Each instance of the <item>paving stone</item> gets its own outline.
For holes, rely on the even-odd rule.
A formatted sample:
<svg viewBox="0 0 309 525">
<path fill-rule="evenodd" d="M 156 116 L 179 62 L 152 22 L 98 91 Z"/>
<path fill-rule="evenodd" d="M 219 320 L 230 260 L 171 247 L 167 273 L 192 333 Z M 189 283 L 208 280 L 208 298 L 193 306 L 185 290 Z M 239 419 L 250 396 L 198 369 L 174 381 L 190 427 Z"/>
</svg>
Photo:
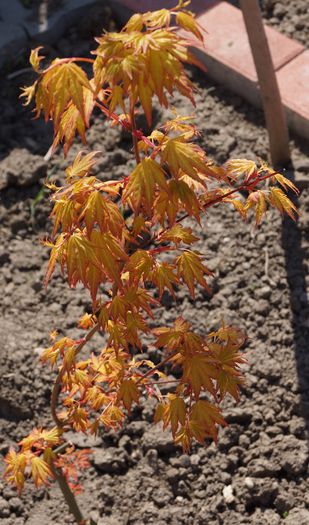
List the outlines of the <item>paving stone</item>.
<svg viewBox="0 0 309 525">
<path fill-rule="evenodd" d="M 309 137 L 309 93 L 308 89 L 309 75 L 309 50 L 306 50 L 280 69 L 277 74 L 281 94 L 283 102 L 287 109 L 289 122 L 297 132 L 305 136 Z"/>
<path fill-rule="evenodd" d="M 199 23 L 206 29 L 208 33 L 205 40 L 206 54 L 214 57 L 243 75 L 247 78 L 253 81 L 257 81 L 257 76 L 248 38 L 241 10 L 238 9 L 226 2 L 218 2 L 213 7 L 198 16 Z M 304 47 L 299 43 L 289 38 L 270 27 L 265 27 L 274 66 L 277 70 L 304 50 Z"/>
<path fill-rule="evenodd" d="M 206 67 L 208 74 L 218 82 L 241 95 L 254 105 L 261 106 L 257 76 L 248 38 L 241 10 L 224 1 L 214 1 L 202 2 L 197 0 L 192 2 L 190 9 L 196 13 L 200 24 L 207 32 L 205 40 L 205 48 L 195 47 L 194 52 Z M 274 67 L 277 72 L 279 84 L 290 127 L 305 137 L 309 137 L 309 93 L 307 89 L 309 74 L 309 53 L 302 44 L 280 33 L 271 27 L 265 26 L 266 33 L 273 61 Z M 135 12 L 144 11 L 166 7 L 171 7 L 175 3 L 168 1 L 164 2 L 160 0 L 120 0 L 112 3 L 113 8 L 119 11 L 122 19 L 129 16 L 127 9 Z"/>
</svg>

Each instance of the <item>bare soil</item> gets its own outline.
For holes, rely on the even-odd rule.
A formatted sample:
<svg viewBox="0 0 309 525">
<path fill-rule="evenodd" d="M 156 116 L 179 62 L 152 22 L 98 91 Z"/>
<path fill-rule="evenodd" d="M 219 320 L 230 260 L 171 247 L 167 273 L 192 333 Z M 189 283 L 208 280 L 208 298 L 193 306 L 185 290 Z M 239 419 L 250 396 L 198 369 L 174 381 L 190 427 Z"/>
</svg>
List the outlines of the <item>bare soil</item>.
<svg viewBox="0 0 309 525">
<path fill-rule="evenodd" d="M 83 479 L 84 493 L 78 498 L 87 515 L 91 514 L 102 525 L 180 525 L 280 525 L 309 524 L 308 463 L 309 386 L 308 319 L 309 192 L 305 189 L 297 201 L 302 216 L 296 224 L 271 212 L 258 230 L 242 222 L 227 205 L 212 209 L 203 224 L 199 248 L 205 255 L 208 266 L 215 271 L 211 298 L 200 290 L 194 303 L 183 290 L 178 294 L 176 304 L 168 293 L 164 297 L 164 305 L 158 314 L 162 323 L 170 324 L 179 314 L 185 316 L 201 334 L 214 328 L 222 317 L 244 328 L 248 333 L 246 381 L 238 407 L 232 402 L 227 402 L 223 413 L 230 425 L 220 433 L 219 445 L 194 446 L 190 457 L 172 445 L 170 436 L 152 425 L 153 405 L 149 402 L 140 405 L 121 433 L 102 432 L 96 440 L 86 436 L 70 437 L 79 448 L 93 448 L 92 466 Z M 89 306 L 88 296 L 79 288 L 71 291 L 58 273 L 45 291 L 42 284 L 48 253 L 40 243 L 50 229 L 48 218 L 50 203 L 42 185 L 45 176 L 61 179 L 63 171 L 80 146 L 75 145 L 66 161 L 59 152 L 46 164 L 43 158 L 51 143 L 51 129 L 41 121 L 30 121 L 31 111 L 21 107 L 17 99 L 19 86 L 30 82 L 28 77 L 14 77 L 11 81 L 3 78 L 0 87 L 0 111 L 2 118 L 0 133 L 0 266 L 1 321 L 0 326 L 0 453 L 4 455 L 10 447 L 36 425 L 50 423 L 49 408 L 52 374 L 39 364 L 38 356 L 48 343 L 48 333 L 55 328 L 71 336 L 77 336 L 76 321 Z M 176 97 L 175 106 L 180 113 L 196 113 L 201 143 L 211 157 L 221 163 L 231 157 L 268 158 L 268 145 L 262 114 L 196 71 L 191 71 L 198 88 L 197 106 L 194 111 L 182 97 Z M 60 525 L 73 522 L 56 486 L 47 491 L 29 486 L 21 496 L 0 481 L 0 524 L 7 525 Z M 128 136 L 116 128 L 112 128 L 100 117 L 96 117 L 88 134 L 88 148 L 102 151 L 97 168 L 101 179 L 122 176 L 130 171 L 131 147 Z M 92 17 L 96 33 L 99 22 L 109 28 L 107 15 L 97 11 L 48 51 L 51 55 L 89 52 L 88 38 Z M 292 152 L 294 166 L 287 172 L 292 178 L 295 171 L 309 175 L 309 146 L 293 137 Z M 155 115 L 156 124 L 166 119 L 166 112 L 158 109 Z M 93 344 L 98 348 L 100 339 Z"/>
</svg>

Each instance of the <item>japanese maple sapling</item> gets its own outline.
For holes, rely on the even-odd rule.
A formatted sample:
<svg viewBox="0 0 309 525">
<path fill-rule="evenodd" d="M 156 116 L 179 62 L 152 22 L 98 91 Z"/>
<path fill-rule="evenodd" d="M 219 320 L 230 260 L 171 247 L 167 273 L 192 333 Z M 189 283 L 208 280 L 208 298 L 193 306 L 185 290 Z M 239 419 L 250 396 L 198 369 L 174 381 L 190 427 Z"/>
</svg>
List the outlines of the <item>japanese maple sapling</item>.
<svg viewBox="0 0 309 525">
<path fill-rule="evenodd" d="M 42 113 L 54 125 L 54 138 L 50 155 L 62 144 L 66 156 L 77 134 L 86 144 L 86 133 L 94 109 L 101 111 L 112 124 L 122 126 L 132 137 L 132 153 L 136 163 L 130 174 L 118 180 L 104 181 L 92 174 L 98 152 L 79 152 L 73 162 L 66 170 L 66 180 L 61 187 L 48 183 L 51 192 L 53 232 L 46 244 L 51 250 L 46 276 L 46 285 L 58 264 L 72 288 L 81 282 L 91 296 L 92 311 L 84 314 L 77 325 L 87 333 L 77 340 L 52 334 L 50 347 L 43 352 L 42 361 L 58 371 L 52 393 L 51 408 L 54 425 L 51 429 L 36 428 L 22 441 L 18 452 L 11 449 L 6 458 L 6 479 L 21 491 L 26 477 L 32 477 L 37 487 L 56 477 L 62 486 L 75 479 L 75 466 L 85 467 L 88 459 L 63 440 L 65 430 L 96 434 L 101 427 L 116 429 L 122 426 L 133 405 L 139 402 L 141 395 L 154 398 L 157 402 L 154 420 L 171 429 L 174 441 L 188 451 L 193 438 L 203 445 L 208 436 L 217 441 L 218 427 L 226 425 L 219 404 L 228 394 L 237 401 L 243 379 L 240 368 L 245 359 L 241 350 L 246 336 L 237 328 L 223 324 L 216 331 L 206 334 L 194 331 L 190 323 L 181 316 L 170 326 L 149 328 L 165 289 L 173 296 L 179 286 L 186 286 L 193 299 L 196 285 L 207 288 L 210 272 L 201 254 L 194 248 L 204 212 L 217 205 L 232 206 L 244 221 L 249 211 L 254 210 L 256 224 L 260 223 L 269 205 L 294 217 L 296 209 L 285 193 L 286 188 L 296 189 L 290 181 L 266 165 L 243 159 L 230 160 L 223 166 L 214 165 L 197 143 L 198 132 L 190 117 L 177 115 L 147 136 L 136 126 L 136 114 L 143 113 L 151 127 L 153 97 L 167 108 L 175 89 L 194 103 L 194 88 L 186 73 L 185 64 L 199 65 L 187 47 L 193 42 L 176 31 L 178 26 L 199 41 L 203 41 L 202 31 L 192 13 L 186 9 L 188 2 L 180 1 L 175 8 L 133 15 L 120 33 L 105 33 L 97 39 L 97 47 L 92 58 L 77 57 L 56 59 L 43 67 L 39 48 L 32 51 L 30 61 L 38 76 L 34 84 L 22 90 L 27 104 L 34 101 L 37 117 Z M 81 361 L 80 354 L 96 332 L 105 333 L 107 344 Z M 163 350 L 163 360 L 157 364 L 140 356 L 145 335 L 156 348 Z M 167 383 L 164 373 L 166 363 L 183 371 L 177 381 Z M 74 508 L 74 495 L 64 488 L 64 494 L 78 523 L 84 519 Z M 168 395 L 160 392 L 160 383 L 171 386 Z M 182 222 L 188 218 L 196 225 L 194 231 Z M 89 76 L 82 67 L 85 63 L 92 69 Z"/>
</svg>

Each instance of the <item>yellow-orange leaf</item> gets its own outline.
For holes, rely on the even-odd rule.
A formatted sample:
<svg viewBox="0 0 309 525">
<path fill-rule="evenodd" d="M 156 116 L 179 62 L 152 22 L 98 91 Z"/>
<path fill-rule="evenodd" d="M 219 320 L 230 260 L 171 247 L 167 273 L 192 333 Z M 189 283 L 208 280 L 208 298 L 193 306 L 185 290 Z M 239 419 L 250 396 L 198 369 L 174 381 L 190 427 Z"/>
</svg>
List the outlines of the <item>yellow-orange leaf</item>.
<svg viewBox="0 0 309 525">
<path fill-rule="evenodd" d="M 25 476 L 25 471 L 27 464 L 27 458 L 26 454 L 22 453 L 16 453 L 11 447 L 5 458 L 5 462 L 7 466 L 5 470 L 4 475 L 8 482 L 15 486 L 20 493 L 24 486 Z"/>
<path fill-rule="evenodd" d="M 48 480 L 48 478 L 52 478 L 53 476 L 49 465 L 44 460 L 39 457 L 34 456 L 31 460 L 31 472 L 34 482 L 37 487 L 39 487 L 45 484 L 47 484 Z"/>
<path fill-rule="evenodd" d="M 141 279 L 146 280 L 154 266 L 154 258 L 145 250 L 138 250 L 131 255 L 124 269 L 125 272 L 129 271 L 130 277 L 130 282 L 137 282 Z"/>
<path fill-rule="evenodd" d="M 177 224 L 165 232 L 160 236 L 160 242 L 173 241 L 177 246 L 181 242 L 187 244 L 191 244 L 200 239 L 192 234 L 192 229 L 188 227 L 184 227 L 180 224 Z"/>
<path fill-rule="evenodd" d="M 96 162 L 95 156 L 99 153 L 96 151 L 83 155 L 82 152 L 79 152 L 75 158 L 72 165 L 69 166 L 66 170 L 67 177 L 69 180 L 76 177 L 81 178 L 89 174 L 89 173 Z"/>
<path fill-rule="evenodd" d="M 124 227 L 124 220 L 119 210 L 118 206 L 109 199 L 105 197 L 98 191 L 95 190 L 90 193 L 81 210 L 79 219 L 85 221 L 88 236 L 90 236 L 95 224 L 97 224 L 102 232 L 109 232 L 113 235 L 121 238 Z"/>
<path fill-rule="evenodd" d="M 168 394 L 168 399 L 166 403 L 160 404 L 157 407 L 155 414 L 154 421 L 156 422 L 163 421 L 163 427 L 165 430 L 170 424 L 173 436 L 174 438 L 180 425 L 184 425 L 186 417 L 186 407 L 184 399 L 174 394 Z"/>
<path fill-rule="evenodd" d="M 255 162 L 251 160 L 245 159 L 232 159 L 227 162 L 224 166 L 227 176 L 232 179 L 237 179 L 240 177 L 244 177 L 245 180 L 249 179 L 256 171 L 257 174 L 257 167 Z"/>
<path fill-rule="evenodd" d="M 100 417 L 101 422 L 106 426 L 111 428 L 116 429 L 120 427 L 125 417 L 125 415 L 121 409 L 117 406 L 115 405 L 111 405 L 104 410 Z"/>
<path fill-rule="evenodd" d="M 38 73 L 40 72 L 40 62 L 46 57 L 42 56 L 39 56 L 39 53 L 42 48 L 42 46 L 40 46 L 36 48 L 31 50 L 29 61 L 33 69 Z"/>
<path fill-rule="evenodd" d="M 190 385 L 196 398 L 198 399 L 202 388 L 207 392 L 211 393 L 215 398 L 215 389 L 213 379 L 217 376 L 216 363 L 212 356 L 206 354 L 198 354 L 186 357 L 184 359 L 182 364 L 183 368 L 183 380 Z"/>
<path fill-rule="evenodd" d="M 287 191 L 289 187 L 293 192 L 294 192 L 298 194 L 299 192 L 298 188 L 293 184 L 293 182 L 286 177 L 281 174 L 277 174 L 279 173 L 275 174 L 274 175 L 274 179 Z"/>
<path fill-rule="evenodd" d="M 202 257 L 198 254 L 194 252 L 190 251 L 186 251 L 177 258 L 176 263 L 178 271 L 178 275 L 187 285 L 192 297 L 196 296 L 195 295 L 194 287 L 196 282 L 208 290 L 209 288 L 205 279 L 204 276 L 205 275 L 211 276 L 212 274 L 202 262 Z"/>
<path fill-rule="evenodd" d="M 145 158 L 139 163 L 131 174 L 128 182 L 125 188 L 123 196 L 123 201 L 128 202 L 132 208 L 136 213 L 140 210 L 141 206 L 145 206 L 147 211 L 151 211 L 152 206 L 153 204 L 155 191 L 158 186 L 163 189 L 167 189 L 167 185 L 164 172 L 158 163 L 150 158 Z"/>
<path fill-rule="evenodd" d="M 178 283 L 178 279 L 174 272 L 174 266 L 168 263 L 164 262 L 156 264 L 154 268 L 149 272 L 148 276 L 148 280 L 157 286 L 159 291 L 159 300 L 161 299 L 164 289 L 167 288 L 174 297 L 174 292 L 173 285 Z"/>
<path fill-rule="evenodd" d="M 223 417 L 222 417 L 220 409 L 214 405 L 204 400 L 198 400 L 192 407 L 190 416 L 189 427 L 192 434 L 194 438 L 202 444 L 207 436 L 211 436 L 216 443 L 217 437 L 218 432 L 217 425 L 226 426 L 226 423 Z"/>
<path fill-rule="evenodd" d="M 182 11 L 179 11 L 176 16 L 176 20 L 177 24 L 185 30 L 194 34 L 199 40 L 203 41 L 203 36 L 199 28 L 199 25 L 195 19 L 193 14 L 187 11 L 186 12 Z"/>
<path fill-rule="evenodd" d="M 122 401 L 126 409 L 128 410 L 128 411 L 130 415 L 132 403 L 134 402 L 138 403 L 139 397 L 139 391 L 136 385 L 132 379 L 127 379 L 122 382 L 118 392 L 118 399 Z"/>
<path fill-rule="evenodd" d="M 297 209 L 293 203 L 281 189 L 275 187 L 271 187 L 270 190 L 269 202 L 282 213 L 287 213 L 295 221 L 295 217 L 298 213 Z"/>
<path fill-rule="evenodd" d="M 198 172 L 208 174 L 207 165 L 207 160 L 204 152 L 195 144 L 186 142 L 182 136 L 181 136 L 167 140 L 162 150 L 162 155 L 161 153 L 162 162 L 167 164 L 172 173 L 177 177 L 180 171 L 180 170 L 187 175 L 203 184 L 203 180 L 198 176 Z"/>
<path fill-rule="evenodd" d="M 86 313 L 79 319 L 78 326 L 78 327 L 84 330 L 88 330 L 88 329 L 93 327 L 96 322 L 96 317 L 94 314 L 90 314 Z"/>
<path fill-rule="evenodd" d="M 267 209 L 266 200 L 266 194 L 262 190 L 258 190 L 249 194 L 245 207 L 245 211 L 251 207 L 253 206 L 255 209 L 256 226 L 260 224 L 264 214 L 265 214 Z"/>
<path fill-rule="evenodd" d="M 190 331 L 191 325 L 181 317 L 180 317 L 175 320 L 173 328 L 161 327 L 163 328 L 157 328 L 153 330 L 154 335 L 157 337 L 156 346 L 160 348 L 161 347 L 167 347 L 170 351 L 180 349 L 183 343 L 185 334 Z"/>
</svg>

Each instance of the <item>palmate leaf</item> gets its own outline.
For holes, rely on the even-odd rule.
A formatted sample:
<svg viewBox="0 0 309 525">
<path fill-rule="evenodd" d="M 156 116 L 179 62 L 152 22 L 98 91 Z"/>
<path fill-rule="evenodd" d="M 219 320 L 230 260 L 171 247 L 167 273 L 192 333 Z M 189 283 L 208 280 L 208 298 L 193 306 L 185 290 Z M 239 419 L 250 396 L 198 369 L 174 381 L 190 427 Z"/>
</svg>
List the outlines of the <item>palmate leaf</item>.
<svg viewBox="0 0 309 525">
<path fill-rule="evenodd" d="M 29 458 L 26 454 L 22 452 L 18 453 L 11 447 L 8 453 L 5 458 L 6 468 L 4 474 L 5 479 L 10 483 L 16 487 L 19 493 L 21 492 L 24 486 L 25 478 L 25 470 L 27 466 Z"/>
<path fill-rule="evenodd" d="M 167 27 L 170 25 L 171 17 L 171 11 L 167 9 L 163 9 L 152 12 L 148 12 L 143 15 L 142 16 L 144 23 L 149 27 L 153 27 L 153 28 L 165 26 Z"/>
<path fill-rule="evenodd" d="M 91 172 L 93 166 L 95 165 L 96 161 L 95 157 L 98 155 L 98 151 L 91 152 L 87 154 L 83 154 L 80 150 L 76 156 L 72 164 L 65 170 L 67 176 L 68 182 L 75 178 L 81 178 L 87 175 Z"/>
<path fill-rule="evenodd" d="M 195 439 L 202 444 L 204 443 L 206 437 L 210 436 L 216 443 L 217 441 L 218 430 L 217 425 L 226 426 L 226 422 L 222 416 L 219 408 L 205 400 L 198 400 L 192 407 L 188 426 L 190 432 Z"/>
<path fill-rule="evenodd" d="M 100 417 L 100 421 L 108 428 L 117 429 L 121 427 L 125 418 L 125 414 L 123 412 L 119 407 L 114 404 L 115 405 L 108 406 L 102 413 Z"/>
<path fill-rule="evenodd" d="M 200 223 L 200 218 L 201 206 L 194 191 L 189 186 L 184 180 L 173 180 L 168 181 L 167 191 L 161 191 L 158 195 L 154 203 L 154 219 L 164 225 L 166 219 L 171 227 L 174 224 L 179 211 L 185 210 L 188 215 L 194 217 Z"/>
<path fill-rule="evenodd" d="M 82 282 L 86 288 L 90 290 L 93 301 L 95 299 L 99 285 L 107 279 L 117 283 L 120 289 L 122 286 L 120 275 L 120 262 L 126 261 L 128 257 L 121 247 L 117 239 L 108 233 L 102 233 L 93 229 L 89 240 L 84 232 L 80 230 L 76 230 L 72 235 L 60 234 L 54 244 L 47 243 L 52 249 L 49 263 L 45 279 L 46 285 L 54 270 L 57 261 L 59 261 L 63 272 L 67 269 L 68 281 L 71 287 L 75 287 L 78 282 Z"/>
<path fill-rule="evenodd" d="M 139 391 L 136 385 L 132 379 L 127 379 L 122 382 L 117 394 L 118 400 L 122 401 L 129 414 L 131 413 L 131 409 L 132 405 L 133 402 L 138 403 L 139 399 L 140 396 Z"/>
<path fill-rule="evenodd" d="M 159 290 L 159 299 L 161 299 L 165 286 L 174 295 L 173 285 L 178 283 L 177 275 L 174 272 L 175 266 L 165 262 L 159 264 L 150 253 L 145 250 L 137 250 L 130 258 L 126 264 L 123 272 L 129 272 L 129 282 L 132 284 L 138 284 L 141 279 L 144 282 L 150 282 L 157 286 Z"/>
<path fill-rule="evenodd" d="M 73 200 L 69 200 L 64 198 L 62 199 L 56 200 L 52 211 L 50 217 L 54 217 L 53 238 L 57 232 L 61 223 L 62 231 L 68 233 L 74 226 L 78 224 L 78 204 Z"/>
<path fill-rule="evenodd" d="M 202 389 L 216 397 L 216 391 L 214 381 L 218 374 L 215 360 L 211 354 L 204 353 L 202 354 L 198 354 L 185 357 L 182 363 L 183 369 L 183 381 L 189 384 L 193 391 L 196 399 L 198 399 Z"/>
<path fill-rule="evenodd" d="M 255 213 L 256 225 L 259 225 L 267 209 L 267 202 L 268 198 L 266 192 L 261 190 L 257 190 L 250 193 L 247 199 L 245 207 L 243 208 L 243 212 L 247 213 L 246 212 L 249 208 L 254 207 L 255 209 Z"/>
<path fill-rule="evenodd" d="M 210 291 L 210 290 L 206 281 L 204 275 L 210 276 L 214 274 L 202 263 L 202 256 L 192 251 L 187 250 L 183 252 L 176 260 L 176 262 L 178 273 L 178 277 L 182 279 L 186 284 L 193 298 L 195 297 L 195 283 L 197 282 L 207 290 Z"/>
<path fill-rule="evenodd" d="M 101 234 L 101 233 L 93 229 L 90 239 L 96 256 L 108 277 L 112 282 L 116 283 L 121 290 L 122 284 L 120 276 L 120 262 L 123 263 L 129 258 L 119 243 L 117 239 L 108 233 Z M 94 263 L 93 266 L 97 266 Z"/>
<path fill-rule="evenodd" d="M 195 144 L 186 142 L 185 138 L 182 136 L 175 137 L 177 138 L 168 139 L 162 149 L 161 158 L 163 163 L 167 164 L 171 172 L 177 177 L 180 171 L 201 183 L 204 183 L 203 179 L 199 177 L 198 172 L 206 174 L 208 173 L 207 164 L 207 160 L 204 152 Z"/>
<path fill-rule="evenodd" d="M 54 477 L 51 470 L 49 465 L 44 460 L 39 457 L 34 456 L 30 461 L 31 465 L 31 471 L 32 477 L 37 488 L 47 483 L 49 478 L 53 478 Z"/>
<path fill-rule="evenodd" d="M 182 242 L 186 244 L 191 244 L 199 240 L 199 238 L 192 234 L 192 229 L 188 227 L 184 227 L 180 224 L 177 224 L 165 232 L 160 236 L 160 242 L 173 242 L 177 245 Z"/>
<path fill-rule="evenodd" d="M 296 207 L 293 203 L 281 189 L 275 187 L 271 187 L 270 190 L 269 201 L 274 207 L 278 209 L 280 213 L 287 213 L 294 221 L 298 212 Z"/>
<path fill-rule="evenodd" d="M 155 267 L 149 272 L 147 279 L 154 284 L 158 288 L 159 294 L 159 300 L 161 300 L 164 289 L 167 288 L 174 297 L 174 290 L 173 285 L 177 285 L 179 281 L 176 274 L 174 273 L 175 267 L 168 263 L 164 262 L 162 263 L 156 263 Z"/>
<path fill-rule="evenodd" d="M 204 342 L 200 336 L 191 330 L 191 324 L 183 319 L 182 317 L 178 317 L 175 321 L 172 328 L 162 327 L 152 330 L 157 339 L 155 344 L 159 348 L 165 347 L 171 351 L 179 350 L 184 357 L 178 356 L 178 362 L 183 363 L 187 353 L 187 357 L 194 353 L 203 351 Z"/>
<path fill-rule="evenodd" d="M 165 347 L 172 351 L 176 349 L 180 349 L 182 345 L 184 340 L 184 335 L 191 329 L 191 324 L 186 321 L 181 317 L 178 317 L 174 323 L 173 328 L 161 327 L 163 328 L 157 328 L 152 331 L 157 338 L 156 343 L 157 348 L 161 348 Z"/>
<path fill-rule="evenodd" d="M 127 320 L 128 311 L 139 312 L 144 311 L 151 317 L 153 317 L 151 306 L 159 304 L 156 300 L 151 297 L 144 288 L 132 286 L 128 287 L 124 287 L 122 291 L 117 294 L 113 299 L 105 304 L 101 309 L 99 316 L 99 322 L 104 329 L 109 320 L 116 322 L 120 321 L 125 323 Z"/>
<path fill-rule="evenodd" d="M 97 224 L 102 232 L 109 232 L 116 237 L 121 238 L 125 226 L 123 218 L 117 205 L 107 198 L 102 195 L 101 192 L 94 190 L 89 195 L 82 208 L 79 217 L 79 221 L 84 220 L 86 227 L 88 236 L 89 238 L 96 224 Z"/>
<path fill-rule="evenodd" d="M 163 170 L 158 163 L 150 158 L 145 158 L 139 163 L 129 177 L 129 179 L 123 194 L 123 202 L 128 203 L 137 214 L 142 206 L 144 206 L 147 212 L 150 214 L 154 198 L 156 188 L 167 189 L 167 184 Z"/>
<path fill-rule="evenodd" d="M 47 157 L 51 155 L 61 141 L 64 141 L 65 145 L 64 152 L 67 153 L 73 141 L 77 131 L 85 143 L 85 130 L 89 125 L 89 120 L 95 104 L 94 95 L 94 87 L 84 71 L 76 63 L 61 59 L 54 60 L 50 66 L 44 70 L 39 70 L 39 63 L 41 59 L 38 54 L 36 49 L 32 54 L 30 60 L 33 67 L 40 75 L 33 85 L 23 89 L 22 96 L 26 98 L 26 104 L 29 104 L 34 97 L 35 99 L 37 118 L 43 110 L 46 121 L 52 120 L 54 125 L 54 140 Z"/>
<path fill-rule="evenodd" d="M 188 452 L 193 437 L 201 444 L 205 444 L 205 439 L 210 437 L 217 443 L 218 426 L 226 426 L 226 423 L 222 416 L 219 408 L 205 400 L 199 400 L 193 404 L 187 416 L 187 419 L 184 424 L 175 435 L 175 443 L 182 445 L 184 452 Z"/>
<path fill-rule="evenodd" d="M 136 14 L 131 18 L 121 33 L 108 33 L 97 39 L 99 46 L 95 52 L 97 56 L 94 66 L 96 83 L 98 91 L 106 83 L 113 91 L 114 86 L 120 87 L 122 91 L 121 96 L 114 98 L 111 102 L 114 108 L 123 103 L 125 97 L 131 97 L 136 103 L 141 102 L 149 124 L 151 124 L 152 110 L 152 98 L 156 94 L 161 105 L 168 105 L 167 93 L 172 94 L 175 88 L 193 102 L 193 87 L 185 72 L 183 63 L 196 63 L 196 59 L 187 51 L 187 42 L 181 38 L 169 26 L 171 15 L 169 10 L 164 9 L 157 12 L 142 15 Z M 188 16 L 180 22 L 187 25 L 187 29 L 196 32 L 196 27 L 194 23 L 188 28 Z"/>
<path fill-rule="evenodd" d="M 109 321 L 107 322 L 106 329 L 109 335 L 108 345 L 112 346 L 117 349 L 124 348 L 128 349 L 130 344 L 134 348 L 141 348 L 142 344 L 139 336 L 139 332 L 147 333 L 150 331 L 142 316 L 137 312 L 127 311 L 125 320 L 124 322 L 116 321 L 118 322 Z"/>
<path fill-rule="evenodd" d="M 227 162 L 226 162 L 224 166 L 225 170 L 227 176 L 233 180 L 240 179 L 238 178 L 243 177 L 246 182 L 249 179 L 255 174 L 257 175 L 257 167 L 255 162 L 251 160 L 245 159 L 233 159 Z"/>
<path fill-rule="evenodd" d="M 45 118 L 51 117 L 56 127 L 58 126 L 60 119 L 69 102 L 73 102 L 75 106 L 78 110 L 84 122 L 86 122 L 86 113 L 84 107 L 84 88 L 91 92 L 92 88 L 86 73 L 75 63 L 67 63 L 56 59 L 44 74 L 40 84 L 48 103 L 44 104 Z"/>
<path fill-rule="evenodd" d="M 170 424 L 171 426 L 172 434 L 174 438 L 180 425 L 184 426 L 186 418 L 186 407 L 184 399 L 174 394 L 168 394 L 167 402 L 158 404 L 154 417 L 154 422 L 163 421 L 163 428 L 166 429 Z"/>
<path fill-rule="evenodd" d="M 189 140 L 195 136 L 200 135 L 195 125 L 190 122 L 194 119 L 194 116 L 184 116 L 175 114 L 175 118 L 171 120 L 166 121 L 163 127 L 165 133 L 175 132 L 180 134 L 186 139 L 184 140 Z"/>
<path fill-rule="evenodd" d="M 54 152 L 58 145 L 62 142 L 64 143 L 64 153 L 66 156 L 74 140 L 76 133 L 79 134 L 84 144 L 86 143 L 86 138 L 85 134 L 86 130 L 89 126 L 89 122 L 95 103 L 93 93 L 87 89 L 83 88 L 84 100 L 84 115 L 81 115 L 80 111 L 72 101 L 68 103 L 67 107 L 64 110 L 60 117 L 58 125 L 54 125 L 54 140 L 49 152 L 49 156 Z"/>
<path fill-rule="evenodd" d="M 245 335 L 239 330 L 230 326 L 223 326 L 217 331 L 209 335 L 207 346 L 217 361 L 217 376 L 215 376 L 217 388 L 220 394 L 222 400 L 228 392 L 237 402 L 239 398 L 239 387 L 244 383 L 244 379 L 239 367 L 247 361 L 244 354 L 239 351 L 245 341 Z"/>
<path fill-rule="evenodd" d="M 130 257 L 127 262 L 124 268 L 124 272 L 129 272 L 130 283 L 134 283 L 138 284 L 141 278 L 145 282 L 148 278 L 155 265 L 155 261 L 153 256 L 146 250 L 136 250 Z"/>
<path fill-rule="evenodd" d="M 299 193 L 299 189 L 293 184 L 293 182 L 286 177 L 281 174 L 275 173 L 274 174 L 274 179 L 283 187 L 285 191 L 289 191 L 287 190 L 290 189 L 295 193 L 297 194 Z"/>
<path fill-rule="evenodd" d="M 49 430 L 44 430 L 41 428 L 36 428 L 32 430 L 28 436 L 20 441 L 19 444 L 23 451 L 29 450 L 33 447 L 40 449 L 44 449 L 45 446 L 54 446 L 58 444 L 60 440 L 62 432 L 60 428 L 54 427 Z"/>
<path fill-rule="evenodd" d="M 192 13 L 188 11 L 181 11 L 177 13 L 176 18 L 176 23 L 185 30 L 190 32 L 194 34 L 199 40 L 203 41 L 203 36 L 201 32 L 200 27 Z"/>
</svg>

